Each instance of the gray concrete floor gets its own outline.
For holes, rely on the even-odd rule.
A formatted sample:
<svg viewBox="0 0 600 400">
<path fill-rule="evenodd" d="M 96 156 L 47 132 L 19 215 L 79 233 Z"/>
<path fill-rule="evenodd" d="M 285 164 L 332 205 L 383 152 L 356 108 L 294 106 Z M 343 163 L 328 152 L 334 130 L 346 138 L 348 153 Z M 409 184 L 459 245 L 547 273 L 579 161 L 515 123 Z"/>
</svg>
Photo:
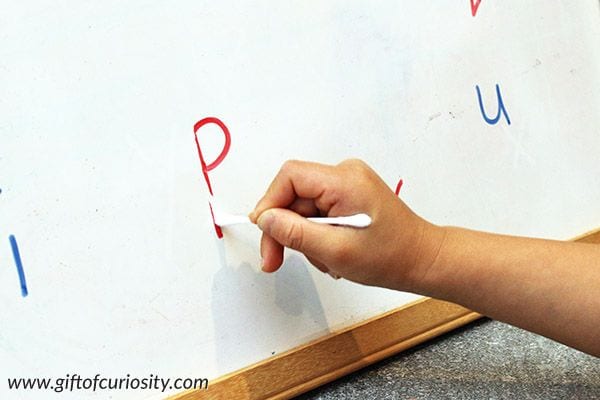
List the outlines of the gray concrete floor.
<svg viewBox="0 0 600 400">
<path fill-rule="evenodd" d="M 304 400 L 315 399 L 323 400 L 346 399 L 546 399 L 600 399 L 600 360 L 547 339 L 497 321 L 482 319 L 441 337 L 354 373 L 299 397 Z"/>
</svg>

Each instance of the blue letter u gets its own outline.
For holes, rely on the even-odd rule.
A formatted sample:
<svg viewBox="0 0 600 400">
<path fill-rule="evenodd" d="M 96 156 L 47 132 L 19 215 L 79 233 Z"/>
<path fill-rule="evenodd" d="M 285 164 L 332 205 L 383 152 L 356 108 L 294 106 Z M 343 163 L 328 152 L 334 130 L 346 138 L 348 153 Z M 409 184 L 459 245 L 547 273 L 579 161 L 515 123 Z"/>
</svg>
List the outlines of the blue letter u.
<svg viewBox="0 0 600 400">
<path fill-rule="evenodd" d="M 476 85 L 476 89 L 477 93 L 480 110 L 484 119 L 488 124 L 492 125 L 496 124 L 499 120 L 503 113 L 509 126 L 511 122 L 504 105 L 500 91 L 500 88 L 498 84 L 496 84 L 496 93 L 498 101 L 498 109 L 497 114 L 495 118 L 489 118 L 486 114 L 483 104 L 480 89 L 478 85 Z"/>
</svg>

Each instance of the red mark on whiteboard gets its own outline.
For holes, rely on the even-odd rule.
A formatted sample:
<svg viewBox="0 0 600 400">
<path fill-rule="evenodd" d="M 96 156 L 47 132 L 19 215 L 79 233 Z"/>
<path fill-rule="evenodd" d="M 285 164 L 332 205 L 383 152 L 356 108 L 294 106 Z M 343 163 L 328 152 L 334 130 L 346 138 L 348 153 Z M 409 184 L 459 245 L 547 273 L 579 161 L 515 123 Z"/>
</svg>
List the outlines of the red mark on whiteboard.
<svg viewBox="0 0 600 400">
<path fill-rule="evenodd" d="M 197 122 L 194 126 L 194 132 L 197 149 L 203 175 L 205 180 L 210 194 L 213 195 L 212 186 L 209 177 L 208 172 L 216 168 L 225 158 L 229 150 L 231 143 L 231 138 L 229 130 L 222 121 L 214 117 L 207 117 Z M 209 164 L 207 164 L 203 156 L 198 136 L 199 129 L 203 126 L 210 123 L 215 124 L 220 127 L 225 137 L 225 143 L 223 149 L 214 161 Z M 215 222 L 212 208 L 209 203 L 210 210 L 216 232 L 218 238 L 222 238 L 223 236 L 221 229 Z"/>
<path fill-rule="evenodd" d="M 398 197 L 400 191 L 403 184 L 403 180 L 401 179 L 400 179 L 397 184 L 395 191 L 395 193 Z"/>
<path fill-rule="evenodd" d="M 475 17 L 476 14 L 479 6 L 481 2 L 481 0 L 470 0 L 472 16 Z"/>
</svg>

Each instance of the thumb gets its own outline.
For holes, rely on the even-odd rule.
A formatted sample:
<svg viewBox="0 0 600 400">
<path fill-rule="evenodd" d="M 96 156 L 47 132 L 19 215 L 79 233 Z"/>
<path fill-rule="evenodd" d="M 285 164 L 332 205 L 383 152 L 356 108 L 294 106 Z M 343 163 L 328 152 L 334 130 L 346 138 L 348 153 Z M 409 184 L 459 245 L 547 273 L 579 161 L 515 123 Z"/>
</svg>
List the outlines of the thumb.
<svg viewBox="0 0 600 400">
<path fill-rule="evenodd" d="M 330 226 L 313 222 L 290 210 L 278 208 L 273 208 L 263 212 L 259 217 L 257 221 L 257 225 L 261 230 L 283 246 L 299 251 L 305 254 L 318 258 L 331 247 L 326 243 L 332 240 L 333 228 Z"/>
</svg>

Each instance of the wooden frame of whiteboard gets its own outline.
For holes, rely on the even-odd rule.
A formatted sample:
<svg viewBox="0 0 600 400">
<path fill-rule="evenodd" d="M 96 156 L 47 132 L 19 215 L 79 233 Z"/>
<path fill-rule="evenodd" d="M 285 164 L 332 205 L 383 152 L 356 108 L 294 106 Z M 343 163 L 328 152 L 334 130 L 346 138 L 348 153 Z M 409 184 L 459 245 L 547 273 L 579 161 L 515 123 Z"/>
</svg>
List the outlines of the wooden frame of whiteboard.
<svg viewBox="0 0 600 400">
<path fill-rule="evenodd" d="M 207 390 L 191 390 L 172 396 L 171 400 L 228 399 L 284 399 L 301 394 L 359 369 L 478 319 L 481 315 L 458 305 L 430 298 L 424 298 L 399 308 L 367 320 L 237 371 L 230 373 L 210 382 Z M 574 241 L 590 243 L 600 243 L 600 230 L 578 236 Z"/>
</svg>

